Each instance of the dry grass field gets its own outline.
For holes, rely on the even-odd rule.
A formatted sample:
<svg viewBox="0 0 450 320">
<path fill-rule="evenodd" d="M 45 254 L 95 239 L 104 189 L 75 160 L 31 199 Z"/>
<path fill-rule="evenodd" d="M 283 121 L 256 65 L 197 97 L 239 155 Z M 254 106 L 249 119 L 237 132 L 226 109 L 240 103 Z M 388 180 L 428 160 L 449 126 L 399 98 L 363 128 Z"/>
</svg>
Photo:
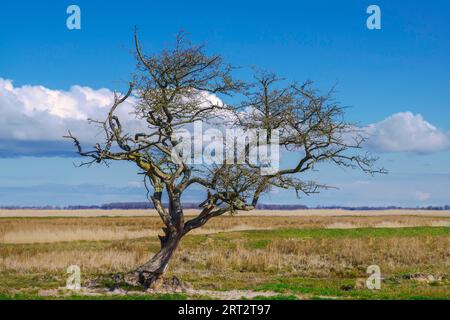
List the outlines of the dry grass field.
<svg viewBox="0 0 450 320">
<path fill-rule="evenodd" d="M 84 290 L 75 293 L 64 290 L 67 267 L 74 264 L 82 269 L 82 286 L 94 280 L 102 282 L 106 289 L 111 273 L 126 273 L 145 261 L 158 247 L 157 235 L 162 225 L 153 211 L 0 211 L 0 298 L 115 298 L 119 299 L 190 298 L 224 298 L 335 299 L 405 299 L 450 298 L 450 213 L 441 211 L 381 211 L 371 212 L 310 210 L 302 211 L 258 211 L 213 219 L 202 228 L 185 237 L 170 266 L 168 277 L 175 276 L 187 283 L 189 288 L 186 292 L 172 293 L 144 292 L 138 288 L 126 288 L 120 291 L 106 292 Z M 381 290 L 369 290 L 364 285 L 367 267 L 374 264 L 380 266 L 383 278 Z"/>
</svg>

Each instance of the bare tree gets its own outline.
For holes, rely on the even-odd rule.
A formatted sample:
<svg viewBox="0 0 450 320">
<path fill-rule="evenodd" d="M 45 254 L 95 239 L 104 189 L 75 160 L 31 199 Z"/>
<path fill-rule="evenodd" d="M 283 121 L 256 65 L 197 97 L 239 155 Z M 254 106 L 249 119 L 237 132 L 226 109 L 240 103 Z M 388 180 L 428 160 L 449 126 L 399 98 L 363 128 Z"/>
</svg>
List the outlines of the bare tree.
<svg viewBox="0 0 450 320">
<path fill-rule="evenodd" d="M 255 83 L 247 85 L 232 78 L 233 68 L 223 62 L 219 55 L 206 55 L 203 46 L 192 45 L 181 32 L 176 39 L 175 47 L 154 55 L 143 55 L 135 32 L 136 56 L 138 71 L 126 94 L 115 96 L 115 100 L 104 121 L 93 121 L 104 130 L 105 140 L 86 152 L 79 141 L 70 131 L 66 137 L 73 140 L 79 155 L 90 158 L 86 164 L 114 161 L 127 161 L 133 163 L 142 174 L 148 191 L 152 193 L 150 199 L 164 224 L 163 235 L 159 236 L 161 248 L 152 258 L 127 276 L 128 281 L 134 279 L 147 288 L 155 283 L 163 274 L 182 237 L 192 230 L 202 226 L 213 217 L 240 210 L 251 210 L 255 208 L 261 195 L 275 188 L 294 189 L 298 195 L 316 193 L 326 186 L 313 181 L 304 181 L 302 174 L 313 169 L 320 163 L 330 163 L 342 167 L 357 168 L 371 174 L 385 170 L 374 168 L 375 158 L 360 151 L 364 138 L 356 132 L 356 127 L 344 120 L 343 115 L 344 108 L 332 99 L 332 92 L 322 96 L 312 88 L 312 83 L 281 85 L 285 82 L 272 74 L 263 73 L 255 76 Z M 210 165 L 195 165 L 188 162 L 179 151 L 180 141 L 176 136 L 176 131 L 198 121 L 207 121 L 224 112 L 232 115 L 226 125 L 246 131 L 257 128 L 267 130 L 267 142 L 271 144 L 270 133 L 274 130 L 278 131 L 280 151 L 294 154 L 298 158 L 294 166 L 281 168 L 269 174 L 261 175 L 261 169 L 267 164 L 259 163 L 232 163 L 226 162 Z M 194 184 L 204 189 L 205 201 L 201 202 L 199 215 L 186 221 L 183 212 L 181 195 Z M 115 111 L 131 96 L 135 99 L 134 110 L 135 115 L 144 125 L 145 131 L 132 134 L 123 127 Z M 210 95 L 234 96 L 234 101 L 241 99 L 239 103 L 225 104 L 209 99 Z M 168 200 L 167 208 L 163 206 L 163 193 Z M 248 155 L 247 147 L 244 152 Z"/>
</svg>

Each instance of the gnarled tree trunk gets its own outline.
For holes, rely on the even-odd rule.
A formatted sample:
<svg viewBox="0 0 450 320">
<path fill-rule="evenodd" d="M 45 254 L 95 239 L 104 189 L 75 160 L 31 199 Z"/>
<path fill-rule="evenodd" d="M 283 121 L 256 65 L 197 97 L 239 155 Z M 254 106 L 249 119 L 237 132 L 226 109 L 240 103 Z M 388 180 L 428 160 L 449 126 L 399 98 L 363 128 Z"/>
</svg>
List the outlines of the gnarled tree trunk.
<svg viewBox="0 0 450 320">
<path fill-rule="evenodd" d="M 169 193 L 169 206 L 168 215 L 161 203 L 161 193 L 157 192 L 152 199 L 158 212 L 161 214 L 166 225 L 163 229 L 164 235 L 159 237 L 161 245 L 160 250 L 148 261 L 138 268 L 132 273 L 126 276 L 125 281 L 129 283 L 138 283 L 147 288 L 154 286 L 163 275 L 167 269 L 169 262 L 177 248 L 182 237 L 187 232 L 184 232 L 184 218 L 179 194 Z"/>
<path fill-rule="evenodd" d="M 137 278 L 138 282 L 144 286 L 145 288 L 149 288 L 153 285 L 160 279 L 167 269 L 169 262 L 178 246 L 182 236 L 182 234 L 178 232 L 169 232 L 165 237 L 161 237 L 161 249 L 148 261 L 137 269 L 134 273 Z"/>
</svg>

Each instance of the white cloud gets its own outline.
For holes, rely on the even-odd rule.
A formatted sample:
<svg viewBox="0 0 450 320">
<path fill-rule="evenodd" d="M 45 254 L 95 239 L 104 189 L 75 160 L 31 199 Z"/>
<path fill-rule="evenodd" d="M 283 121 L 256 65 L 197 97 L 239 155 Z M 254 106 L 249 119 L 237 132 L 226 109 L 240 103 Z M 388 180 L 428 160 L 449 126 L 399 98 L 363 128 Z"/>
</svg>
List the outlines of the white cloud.
<svg viewBox="0 0 450 320">
<path fill-rule="evenodd" d="M 38 154 L 41 149 L 49 154 L 56 155 L 55 149 L 64 146 L 65 151 L 73 151 L 72 145 L 61 137 L 70 129 L 81 141 L 94 142 L 101 139 L 102 130 L 95 125 L 91 125 L 87 122 L 87 118 L 103 120 L 113 101 L 113 91 L 104 88 L 98 89 L 76 85 L 67 90 L 54 90 L 41 86 L 26 85 L 19 87 L 15 87 L 12 81 L 0 78 L 0 109 L 1 113 L 0 122 L 0 157 L 10 154 Z M 422 115 L 414 115 L 410 112 L 395 114 L 380 122 L 369 125 L 362 129 L 369 135 L 368 147 L 377 151 L 390 152 L 431 152 L 443 150 L 450 148 L 449 135 L 440 130 L 423 119 Z M 136 120 L 132 114 L 134 101 L 132 97 L 116 110 L 125 129 L 131 133 L 143 130 L 145 125 L 140 121 Z M 202 98 L 208 103 L 221 104 L 220 98 L 212 95 L 206 95 Z M 217 116 L 222 122 L 230 116 L 224 111 Z"/>
<path fill-rule="evenodd" d="M 83 140 L 89 141 L 101 130 L 87 123 L 88 118 L 100 120 L 104 119 L 109 108 L 113 102 L 114 96 L 113 92 L 108 89 L 95 89 L 74 85 L 68 91 L 60 90 L 53 90 L 40 86 L 33 86 L 27 85 L 15 88 L 12 81 L 0 78 L 0 108 L 2 116 L 0 120 L 0 139 L 7 140 L 32 141 L 60 141 L 69 128 Z M 125 125 L 136 126 L 137 122 L 129 113 L 133 110 L 131 102 L 126 102 L 116 112 L 125 119 Z"/>
<path fill-rule="evenodd" d="M 368 125 L 364 130 L 368 135 L 368 139 L 367 146 L 377 151 L 386 152 L 408 152 L 427 153 L 445 150 L 450 148 L 450 136 L 428 122 L 419 114 L 415 115 L 410 112 L 403 112 L 397 113 L 377 123 Z"/>
<path fill-rule="evenodd" d="M 105 88 L 99 89 L 93 89 L 89 87 L 74 85 L 68 90 L 54 90 L 41 86 L 26 85 L 16 88 L 11 80 L 0 78 L 0 110 L 1 114 L 0 121 L 0 157 L 6 157 L 20 155 L 57 155 L 71 153 L 75 150 L 69 140 L 61 138 L 69 130 L 83 142 L 94 143 L 102 140 L 103 130 L 98 126 L 88 123 L 87 119 L 104 120 L 114 100 L 114 93 L 110 90 Z M 133 113 L 133 107 L 136 101 L 132 96 L 115 110 L 124 128 L 130 134 L 146 131 L 146 122 L 137 120 Z M 217 96 L 207 93 L 203 93 L 198 96 L 198 103 L 207 104 L 223 104 Z"/>
</svg>

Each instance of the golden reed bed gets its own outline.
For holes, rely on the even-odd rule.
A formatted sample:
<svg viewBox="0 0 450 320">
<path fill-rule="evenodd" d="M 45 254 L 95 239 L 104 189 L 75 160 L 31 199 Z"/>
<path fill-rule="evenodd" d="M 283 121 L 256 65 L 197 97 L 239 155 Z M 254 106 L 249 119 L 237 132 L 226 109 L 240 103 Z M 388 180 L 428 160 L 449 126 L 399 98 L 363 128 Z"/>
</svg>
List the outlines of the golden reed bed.
<svg viewBox="0 0 450 320">
<path fill-rule="evenodd" d="M 33 217 L 4 217 L 0 219 L 0 244 L 52 243 L 56 242 L 83 241 L 122 240 L 144 238 L 156 238 L 161 231 L 162 224 L 158 216 L 147 211 L 132 212 L 128 211 L 98 211 L 94 212 L 72 211 L 73 216 L 62 216 L 57 214 L 68 212 L 62 211 L 55 211 L 45 212 L 37 211 Z M 247 214 L 239 214 L 235 216 L 225 215 L 211 220 L 203 227 L 192 232 L 192 234 L 213 234 L 221 232 L 291 228 L 299 229 L 312 228 L 339 229 L 362 228 L 393 228 L 425 226 L 443 227 L 450 226 L 450 217 L 434 214 L 440 212 L 424 212 L 427 214 L 408 215 L 397 212 L 389 211 L 390 215 L 386 215 L 387 211 L 371 213 L 365 216 L 361 212 L 347 211 L 343 214 L 328 211 L 322 214 L 310 215 L 305 215 L 306 212 L 281 212 L 271 213 L 267 211 L 255 211 L 255 215 Z M 109 213 L 113 216 L 100 216 Z M 138 213 L 141 215 L 131 216 Z M 47 217 L 42 216 L 47 213 Z"/>
<path fill-rule="evenodd" d="M 360 210 L 342 210 L 338 209 L 334 210 L 322 209 L 310 209 L 306 210 L 255 210 L 248 212 L 239 212 L 239 216 L 281 216 L 296 217 L 335 216 L 414 216 L 437 217 L 450 217 L 450 211 L 432 210 L 372 210 L 368 211 Z M 159 214 L 154 210 L 123 210 L 119 209 L 109 210 L 30 210 L 26 209 L 22 210 L 2 210 L 0 212 L 0 217 L 99 217 L 103 216 L 114 217 L 126 217 L 155 216 Z M 192 209 L 184 210 L 186 216 L 190 216 L 198 214 L 199 210 Z"/>
<path fill-rule="evenodd" d="M 369 231 L 373 228 L 399 228 L 425 226 L 450 227 L 450 217 L 440 212 L 409 212 L 391 211 L 373 212 L 300 210 L 275 212 L 255 211 L 250 214 L 217 217 L 185 238 L 176 252 L 169 273 L 189 283 L 196 289 L 207 290 L 248 290 L 273 281 L 274 276 L 282 277 L 288 283 L 304 279 L 339 287 L 344 280 L 355 283 L 356 279 L 366 276 L 366 267 L 373 264 L 379 265 L 385 277 L 399 282 L 398 286 L 386 284 L 387 292 L 394 296 L 399 292 L 412 295 L 447 297 L 449 292 L 446 286 L 450 261 L 450 237 L 444 233 L 433 235 L 433 227 L 418 234 L 399 235 L 398 229 L 381 230 L 388 236 L 376 237 L 371 236 L 351 237 L 353 230 L 332 230 L 333 235 L 344 232 L 347 236 L 328 237 L 330 229 L 368 228 L 363 232 Z M 152 253 L 158 250 L 159 242 L 156 236 L 161 231 L 162 223 L 152 211 L 27 211 L 11 211 L 7 214 L 21 213 L 22 217 L 0 217 L 0 293 L 31 293 L 49 288 L 56 292 L 65 284 L 67 266 L 75 264 L 81 268 L 84 281 L 105 277 L 111 273 L 126 272 L 145 262 Z M 435 281 L 431 284 L 402 280 L 405 274 L 432 276 Z M 296 237 L 284 230 L 313 229 L 316 235 Z M 238 232 L 246 230 L 266 230 L 267 232 Z M 71 212 L 71 217 L 60 216 Z M 104 216 L 106 212 L 117 216 Z"/>
</svg>

